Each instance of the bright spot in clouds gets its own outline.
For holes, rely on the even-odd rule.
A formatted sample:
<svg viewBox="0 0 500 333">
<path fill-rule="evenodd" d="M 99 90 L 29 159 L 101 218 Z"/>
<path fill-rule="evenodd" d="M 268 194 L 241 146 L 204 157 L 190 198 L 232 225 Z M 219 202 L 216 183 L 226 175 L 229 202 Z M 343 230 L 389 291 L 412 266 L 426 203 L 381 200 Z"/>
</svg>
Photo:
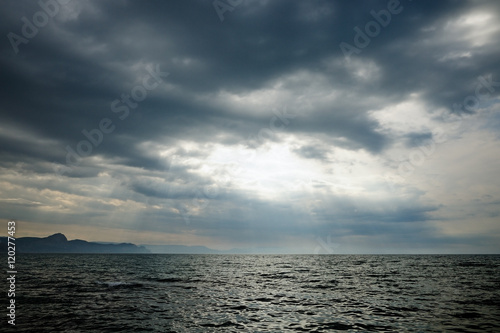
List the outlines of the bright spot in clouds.
<svg viewBox="0 0 500 333">
<path fill-rule="evenodd" d="M 499 1 L 427 2 L 402 2 L 403 10 L 360 51 L 346 59 L 339 45 L 343 42 L 354 45 L 355 29 L 374 19 L 370 12 L 387 6 L 387 2 L 352 3 L 345 1 L 247 1 L 227 12 L 222 23 L 209 1 L 70 2 L 27 42 L 14 47 L 8 37 L 1 46 L 0 63 L 3 83 L 0 112 L 0 220 L 17 219 L 20 237 L 65 232 L 69 238 L 137 243 L 203 245 L 215 248 L 273 248 L 280 252 L 312 253 L 327 238 L 336 244 L 335 252 L 378 253 L 499 253 L 500 236 L 499 130 L 500 126 L 500 5 Z M 22 35 L 22 16 L 31 17 L 40 8 L 37 2 L 15 1 L 0 3 L 0 24 L 4 31 Z M 115 129 L 96 142 L 96 133 L 103 118 L 111 121 Z M 67 165 L 68 147 L 81 153 L 77 163 Z M 148 68 L 170 73 L 158 79 Z M 118 98 L 121 112 L 110 106 Z M 149 88 L 154 79 L 159 85 Z"/>
</svg>

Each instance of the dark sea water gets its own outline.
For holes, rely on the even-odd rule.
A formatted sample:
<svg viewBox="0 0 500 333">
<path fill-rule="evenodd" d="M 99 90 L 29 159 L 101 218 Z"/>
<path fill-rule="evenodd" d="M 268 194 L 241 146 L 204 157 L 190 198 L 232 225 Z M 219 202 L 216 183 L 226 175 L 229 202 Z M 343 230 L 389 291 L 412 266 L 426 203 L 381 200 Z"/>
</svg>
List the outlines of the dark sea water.
<svg viewBox="0 0 500 333">
<path fill-rule="evenodd" d="M 500 256 L 323 255 L 53 255 L 24 255 L 17 256 L 16 315 L 16 332 L 333 332 L 337 331 L 360 332 L 500 332 Z M 3 331 L 11 331 L 4 313 Z"/>
</svg>

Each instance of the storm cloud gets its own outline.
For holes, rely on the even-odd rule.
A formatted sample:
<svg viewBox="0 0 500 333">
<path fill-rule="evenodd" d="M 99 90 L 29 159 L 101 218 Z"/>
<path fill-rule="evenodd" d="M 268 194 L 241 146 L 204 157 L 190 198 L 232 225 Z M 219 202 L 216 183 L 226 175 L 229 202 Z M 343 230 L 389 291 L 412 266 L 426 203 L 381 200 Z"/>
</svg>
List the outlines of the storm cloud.
<svg viewBox="0 0 500 333">
<path fill-rule="evenodd" d="M 498 170 L 500 115 L 500 4 L 496 1 L 288 1 L 244 0 L 223 10 L 213 1 L 17 1 L 11 0 L 0 3 L 0 26 L 4 36 L 0 52 L 1 89 L 0 94 L 0 219 L 17 219 L 21 235 L 63 232 L 70 238 L 158 244 L 204 245 L 215 248 L 282 248 L 292 252 L 313 252 L 327 235 L 336 243 L 335 252 L 498 252 L 500 243 Z"/>
</svg>

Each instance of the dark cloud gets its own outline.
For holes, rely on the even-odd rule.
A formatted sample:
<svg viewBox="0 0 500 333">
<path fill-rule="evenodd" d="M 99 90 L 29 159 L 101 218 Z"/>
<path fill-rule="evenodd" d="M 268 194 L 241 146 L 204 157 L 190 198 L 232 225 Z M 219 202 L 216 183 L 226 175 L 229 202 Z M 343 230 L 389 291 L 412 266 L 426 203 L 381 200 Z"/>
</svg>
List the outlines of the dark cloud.
<svg viewBox="0 0 500 333">
<path fill-rule="evenodd" d="M 408 142 L 407 140 L 407 145 L 410 147 L 417 147 L 427 143 L 432 139 L 432 133 L 410 133 L 406 135 Z"/>
<path fill-rule="evenodd" d="M 321 148 L 320 148 L 313 146 L 303 146 L 295 150 L 296 153 L 303 157 L 307 158 L 323 160 L 326 159 L 326 154 L 327 152 Z"/>
<path fill-rule="evenodd" d="M 71 217 L 80 223 L 88 217 L 95 226 L 110 207 L 106 200 L 134 201 L 135 211 L 151 229 L 166 230 L 170 224 L 179 233 L 189 229 L 183 216 L 203 224 L 197 232 L 219 239 L 257 239 L 267 233 L 267 240 L 310 234 L 315 227 L 300 225 L 303 219 L 325 226 L 342 219 L 347 225 L 344 235 L 363 234 L 362 228 L 369 220 L 379 233 L 390 234 L 395 222 L 428 222 L 439 205 L 421 203 L 423 195 L 398 201 L 396 207 L 377 209 L 369 202 L 363 202 L 358 211 L 331 193 L 331 185 L 310 187 L 314 195 L 302 197 L 313 206 L 282 209 L 283 198 L 270 200 L 269 192 L 255 189 L 256 179 L 244 179 L 240 170 L 228 167 L 230 162 L 242 169 L 267 170 L 275 181 L 281 174 L 272 170 L 276 161 L 250 160 L 251 151 L 265 152 L 274 147 L 288 145 L 298 159 L 318 164 L 325 176 L 343 174 L 340 165 L 352 157 L 350 164 L 364 167 L 368 161 L 354 161 L 354 156 L 385 160 L 390 149 L 402 142 L 408 148 L 420 147 L 434 138 L 432 128 L 388 129 L 376 112 L 418 96 L 429 118 L 436 119 L 436 109 L 445 114 L 474 114 L 491 105 L 500 90 L 499 86 L 477 86 L 485 80 L 500 81 L 498 21 L 500 6 L 497 1 L 442 1 L 438 2 L 400 1 L 400 11 L 363 47 L 347 59 L 339 46 L 343 42 L 356 46 L 356 26 L 364 31 L 366 24 L 375 19 L 372 13 L 387 10 L 388 1 L 246 1 L 220 19 L 210 1 L 116 1 L 112 2 L 80 1 L 58 6 L 58 12 L 26 42 L 13 47 L 8 34 L 23 36 L 23 16 L 33 23 L 33 15 L 42 9 L 37 2 L 8 0 L 0 4 L 0 27 L 4 35 L 0 48 L 0 71 L 3 83 L 0 92 L 0 179 L 11 186 L 6 194 L 24 198 L 14 204 L 3 202 L 2 211 L 19 214 L 19 219 L 61 222 Z M 143 88 L 154 66 L 167 73 L 153 90 Z M 83 196 L 90 200 L 79 209 L 69 203 L 77 200 L 72 196 Z M 498 130 L 498 116 L 492 113 L 488 131 Z M 126 99 L 141 90 L 147 93 L 143 101 Z M 471 107 L 477 91 L 490 94 Z M 114 128 L 107 134 L 99 128 L 104 120 Z M 338 210 L 331 212 L 327 204 L 333 197 Z M 366 193 L 379 186 L 369 180 Z M 217 194 L 204 192 L 207 187 L 217 188 Z M 348 175 L 336 182 L 358 180 Z M 383 197 L 378 204 L 386 205 L 392 198 Z M 40 203 L 36 191 L 46 191 Z M 122 225 L 133 228 L 133 221 L 124 221 Z M 292 192 L 290 198 L 303 196 Z M 250 178 L 260 176 L 256 170 Z"/>
</svg>

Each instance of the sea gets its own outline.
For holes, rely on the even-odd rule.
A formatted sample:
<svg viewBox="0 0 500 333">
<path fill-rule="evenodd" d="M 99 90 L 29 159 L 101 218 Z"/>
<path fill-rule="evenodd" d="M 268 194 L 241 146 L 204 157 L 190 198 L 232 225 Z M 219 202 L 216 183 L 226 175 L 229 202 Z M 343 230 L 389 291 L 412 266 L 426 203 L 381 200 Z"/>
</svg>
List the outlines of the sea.
<svg viewBox="0 0 500 333">
<path fill-rule="evenodd" d="M 7 323 L 7 301 L 4 294 L 2 332 L 273 332 L 500 332 L 500 256 L 496 255 L 209 255 L 123 254 L 20 254 L 16 258 L 16 307 L 15 328 Z"/>
</svg>

